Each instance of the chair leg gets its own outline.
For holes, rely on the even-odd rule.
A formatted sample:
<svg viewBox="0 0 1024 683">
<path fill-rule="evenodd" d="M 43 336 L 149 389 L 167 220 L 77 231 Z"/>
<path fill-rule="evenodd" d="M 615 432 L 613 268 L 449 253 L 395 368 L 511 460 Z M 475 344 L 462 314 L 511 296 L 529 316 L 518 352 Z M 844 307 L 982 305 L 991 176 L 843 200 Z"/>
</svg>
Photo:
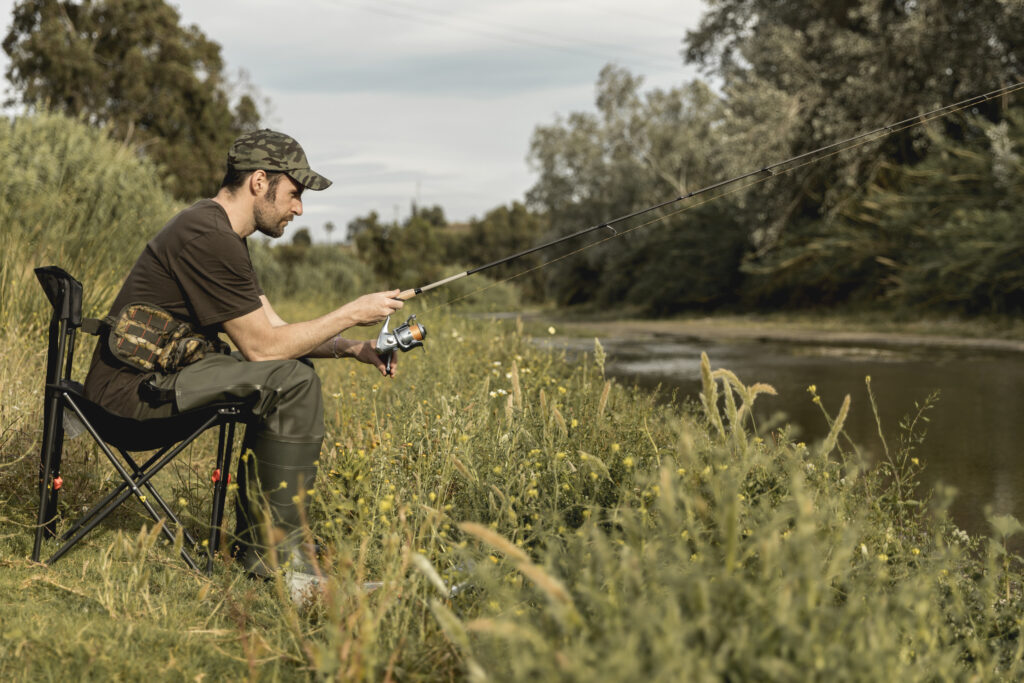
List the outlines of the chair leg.
<svg viewBox="0 0 1024 683">
<path fill-rule="evenodd" d="M 95 514 L 106 506 L 128 488 L 129 484 L 123 481 L 102 499 L 80 517 L 71 527 L 67 529 L 61 537 L 59 541 L 64 542 L 77 532 L 84 524 L 90 521 Z M 136 475 L 149 469 L 154 462 L 155 462 L 167 452 L 168 448 L 164 448 L 153 455 L 140 467 L 136 469 Z"/>
<path fill-rule="evenodd" d="M 76 534 L 65 542 L 45 563 L 51 564 L 60 558 L 107 516 L 130 496 L 134 494 L 155 522 L 164 521 L 146 498 L 139 486 L 146 486 L 148 481 L 173 459 L 182 448 L 176 448 L 166 453 L 160 461 L 136 480 L 123 467 L 101 441 L 100 446 L 126 483 L 122 491 L 104 508 L 95 512 L 90 520 L 81 526 Z M 181 555 L 192 570 L 199 571 L 198 566 L 186 549 L 182 548 Z M 162 530 L 165 536 L 174 543 L 175 537 L 165 523 Z"/>
<path fill-rule="evenodd" d="M 138 487 L 143 486 L 176 456 L 184 446 L 182 444 L 165 454 L 161 460 L 137 479 L 133 479 L 102 442 L 101 448 L 121 474 L 131 484 L 126 484 L 120 494 L 113 498 L 107 506 L 93 513 L 92 518 L 86 523 L 81 525 L 77 533 L 69 539 L 45 562 L 49 565 L 59 559 L 115 509 L 119 506 L 130 496 L 134 494 L 156 522 L 163 521 Z M 199 572 L 198 566 L 186 549 L 182 548 L 181 555 L 190 568 Z M 165 536 L 174 542 L 174 535 L 165 524 L 163 530 Z"/>
<path fill-rule="evenodd" d="M 160 495 L 156 488 L 148 481 L 143 484 L 148 491 L 167 516 L 176 526 L 182 530 L 184 540 L 189 546 L 194 548 L 197 544 L 195 540 L 169 506 Z M 135 462 L 125 450 L 118 449 L 125 460 L 133 470 L 133 476 L 137 477 L 143 473 L 145 469 L 140 469 Z"/>
<path fill-rule="evenodd" d="M 68 399 L 68 403 L 77 414 L 113 466 L 121 476 L 126 485 L 125 489 L 111 501 L 108 506 L 96 512 L 94 517 L 80 528 L 76 534 L 71 538 L 52 556 L 47 560 L 47 564 L 51 564 L 61 557 L 129 496 L 134 494 L 156 523 L 162 522 L 161 518 L 140 489 L 144 485 L 200 434 L 218 421 L 218 416 L 213 416 L 190 436 L 165 453 L 156 464 L 136 478 L 129 473 L 113 454 L 73 400 Z M 182 548 L 181 555 L 190 568 L 199 572 L 198 566 L 186 549 Z M 174 535 L 165 524 L 162 531 L 173 543 Z"/>
<path fill-rule="evenodd" d="M 63 441 L 63 426 L 61 412 L 62 402 L 55 392 L 48 391 L 46 402 L 44 420 L 44 435 L 40 457 L 39 510 L 31 560 L 38 562 L 44 535 L 51 537 L 55 536 L 55 523 L 58 489 L 54 487 L 54 481 L 59 471 L 62 457 Z"/>
<path fill-rule="evenodd" d="M 230 478 L 231 464 L 231 456 L 234 440 L 236 422 L 232 420 L 222 425 L 220 429 L 217 457 L 217 469 L 220 473 L 220 477 L 214 484 L 209 543 L 207 552 L 206 575 L 211 576 L 213 569 L 214 555 L 218 551 L 220 543 L 224 510 Z"/>
</svg>

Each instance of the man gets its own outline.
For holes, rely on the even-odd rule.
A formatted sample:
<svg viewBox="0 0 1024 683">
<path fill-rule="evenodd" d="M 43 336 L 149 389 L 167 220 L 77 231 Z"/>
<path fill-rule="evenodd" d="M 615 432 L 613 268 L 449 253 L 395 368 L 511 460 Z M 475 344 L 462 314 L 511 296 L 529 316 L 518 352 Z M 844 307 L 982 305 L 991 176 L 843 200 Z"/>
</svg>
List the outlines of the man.
<svg viewBox="0 0 1024 683">
<path fill-rule="evenodd" d="M 130 272 L 110 311 L 116 317 L 127 304 L 144 303 L 160 307 L 210 340 L 223 330 L 239 350 L 236 354 L 209 353 L 199 361 L 172 372 L 141 372 L 116 358 L 101 336 L 85 384 L 86 396 L 116 414 L 141 419 L 165 416 L 222 400 L 251 399 L 254 419 L 246 429 L 237 502 L 239 558 L 253 575 L 270 576 L 275 564 L 289 569 L 288 577 L 294 589 L 312 581 L 306 557 L 301 553 L 300 502 L 302 491 L 312 490 L 324 431 L 320 382 L 311 365 L 296 359 L 351 357 L 376 367 L 382 374 L 389 374 L 371 342 L 346 340 L 340 333 L 353 326 L 375 324 L 402 307 L 398 290 L 367 294 L 316 319 L 289 325 L 278 316 L 260 287 L 244 239 L 256 231 L 277 238 L 294 217 L 302 214 L 302 191 L 327 189 L 331 182 L 310 168 L 300 144 L 285 134 L 263 129 L 239 137 L 228 152 L 226 176 L 216 196 L 197 203 L 173 217 L 147 245 Z M 270 524 L 261 524 L 260 510 L 270 510 Z M 262 496 L 249 495 L 257 486 Z"/>
</svg>

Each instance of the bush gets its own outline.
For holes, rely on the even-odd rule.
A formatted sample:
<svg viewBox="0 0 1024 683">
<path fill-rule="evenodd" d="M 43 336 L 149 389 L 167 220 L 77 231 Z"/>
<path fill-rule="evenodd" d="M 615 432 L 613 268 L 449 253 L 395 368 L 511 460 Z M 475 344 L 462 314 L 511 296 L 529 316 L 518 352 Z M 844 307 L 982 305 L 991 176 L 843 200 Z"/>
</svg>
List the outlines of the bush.
<svg viewBox="0 0 1024 683">
<path fill-rule="evenodd" d="M 283 299 L 323 301 L 328 306 L 332 301 L 339 305 L 360 295 L 378 289 L 371 269 L 342 247 L 318 245 L 270 245 L 266 240 L 249 238 L 251 257 L 262 287 L 270 300 L 275 302 Z"/>
<path fill-rule="evenodd" d="M 112 142 L 105 132 L 78 120 L 55 114 L 41 113 L 0 121 L 0 213 L 4 221 L 4 244 L 0 256 L 0 325 L 9 330 L 19 328 L 36 329 L 48 319 L 48 309 L 31 269 L 53 264 L 63 267 L 89 289 L 87 315 L 105 314 L 122 281 L 147 240 L 180 207 L 163 189 L 157 168 L 139 158 L 131 147 Z"/>
</svg>

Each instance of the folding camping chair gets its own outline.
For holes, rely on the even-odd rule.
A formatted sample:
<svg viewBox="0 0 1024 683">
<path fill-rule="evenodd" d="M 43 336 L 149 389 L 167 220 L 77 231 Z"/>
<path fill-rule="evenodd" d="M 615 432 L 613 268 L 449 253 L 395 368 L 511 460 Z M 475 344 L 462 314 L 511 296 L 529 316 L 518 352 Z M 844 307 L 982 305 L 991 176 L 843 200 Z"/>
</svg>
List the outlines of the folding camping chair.
<svg viewBox="0 0 1024 683">
<path fill-rule="evenodd" d="M 66 483 L 60 473 L 65 432 L 84 428 L 94 439 L 122 479 L 118 486 L 90 509 L 60 537 L 62 545 L 45 563 L 50 565 L 61 557 L 129 497 L 134 495 L 154 521 L 163 523 L 163 532 L 172 542 L 176 539 L 170 525 L 182 530 L 186 544 L 180 553 L 189 567 L 198 572 L 199 567 L 187 548 L 197 548 L 197 543 L 155 488 L 152 478 L 205 431 L 216 426 L 220 427 L 216 464 L 212 477 L 214 489 L 205 573 L 212 573 L 214 553 L 219 546 L 230 468 L 235 426 L 251 414 L 246 402 L 225 402 L 213 404 L 165 418 L 139 421 L 114 415 L 84 397 L 82 384 L 71 379 L 76 330 L 98 335 L 101 321 L 82 317 L 82 285 L 60 267 L 48 266 L 34 270 L 53 308 L 49 331 L 39 492 L 40 502 L 32 559 L 38 562 L 44 537 L 56 536 L 58 493 Z M 131 453 L 157 451 L 139 465 Z M 111 451 L 111 446 L 120 453 L 120 459 Z M 154 501 L 164 516 L 153 506 Z"/>
</svg>

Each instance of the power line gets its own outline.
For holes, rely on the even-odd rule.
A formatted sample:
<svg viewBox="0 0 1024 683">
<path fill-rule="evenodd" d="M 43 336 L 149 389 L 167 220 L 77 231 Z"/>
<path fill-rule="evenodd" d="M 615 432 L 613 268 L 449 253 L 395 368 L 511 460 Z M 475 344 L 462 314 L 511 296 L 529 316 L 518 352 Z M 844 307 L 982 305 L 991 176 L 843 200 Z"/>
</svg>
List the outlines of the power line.
<svg viewBox="0 0 1024 683">
<path fill-rule="evenodd" d="M 613 61 L 607 50 L 627 51 L 639 56 L 639 62 L 649 68 L 661 71 L 677 69 L 682 70 L 682 62 L 666 59 L 662 61 L 659 55 L 624 45 L 603 43 L 584 38 L 568 39 L 558 35 L 534 29 L 525 29 L 509 25 L 461 16 L 441 15 L 393 0 L 377 0 L 372 4 L 357 3 L 353 0 L 347 0 L 352 4 L 358 4 L 361 10 L 418 24 L 429 23 L 436 26 L 445 27 L 461 33 L 474 34 L 508 43 L 540 48 L 593 59 L 599 59 L 603 62 Z M 636 56 L 631 61 L 638 64 Z"/>
</svg>

